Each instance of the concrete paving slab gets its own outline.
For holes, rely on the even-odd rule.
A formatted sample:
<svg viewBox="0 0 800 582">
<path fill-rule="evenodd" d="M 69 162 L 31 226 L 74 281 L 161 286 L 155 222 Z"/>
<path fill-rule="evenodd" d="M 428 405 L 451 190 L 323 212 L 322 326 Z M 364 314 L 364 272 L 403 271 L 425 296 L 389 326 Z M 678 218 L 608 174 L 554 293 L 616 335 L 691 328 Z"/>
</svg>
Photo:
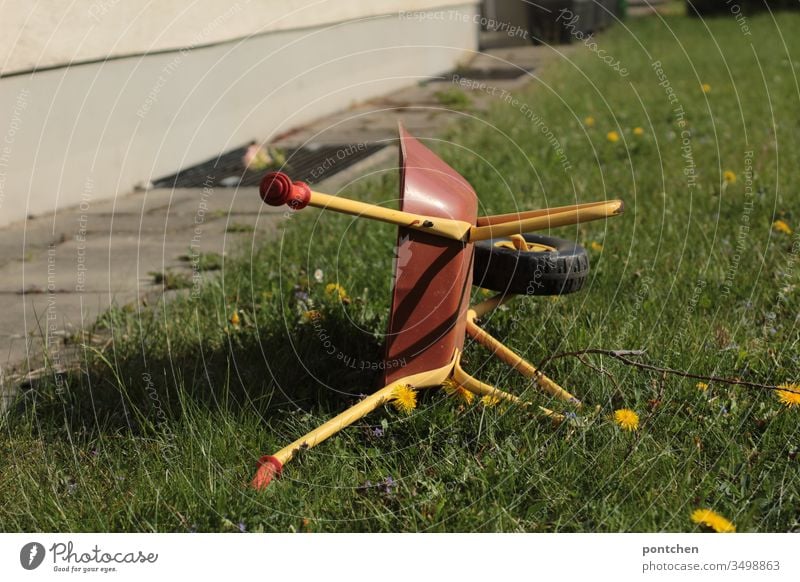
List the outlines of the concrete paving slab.
<svg viewBox="0 0 800 582">
<path fill-rule="evenodd" d="M 121 306 L 138 302 L 138 296 L 134 291 L 114 294 L 102 293 L 0 294 L 0 301 L 6 309 L 0 310 L 0 411 L 4 410 L 12 401 L 16 392 L 16 386 L 29 374 L 43 365 L 42 355 L 47 345 L 51 365 L 60 370 L 73 365 L 79 355 L 80 347 L 69 339 L 90 329 L 99 316 L 113 306 Z"/>
<path fill-rule="evenodd" d="M 153 278 L 147 272 L 179 266 L 178 256 L 187 250 L 189 246 L 171 239 L 140 237 L 136 235 L 107 235 L 84 242 L 70 241 L 49 249 L 41 256 L 34 260 L 8 265 L 0 270 L 0 291 L 32 294 L 48 292 L 60 293 L 107 292 L 114 293 L 137 289 Z"/>
<path fill-rule="evenodd" d="M 442 127 L 456 118 L 443 109 L 429 106 L 413 107 L 378 103 L 351 110 L 333 119 L 326 119 L 305 127 L 280 142 L 280 147 L 295 147 L 307 143 L 339 144 L 344 143 L 378 143 L 397 144 L 397 125 L 400 120 L 411 133 L 419 137 L 432 137 L 441 131 Z M 444 124 L 438 118 L 444 118 L 450 114 L 450 119 Z"/>
<path fill-rule="evenodd" d="M 48 333 L 59 337 L 90 327 L 101 313 L 115 305 L 120 306 L 135 302 L 144 292 L 135 289 L 116 293 L 103 292 L 4 294 L 0 295 L 0 299 L 7 308 L 0 313 L 0 338 L 24 344 L 26 338 L 33 340 L 44 338 Z M 0 352 L 1 358 L 5 352 Z M 22 331 L 27 329 L 27 334 Z"/>
</svg>

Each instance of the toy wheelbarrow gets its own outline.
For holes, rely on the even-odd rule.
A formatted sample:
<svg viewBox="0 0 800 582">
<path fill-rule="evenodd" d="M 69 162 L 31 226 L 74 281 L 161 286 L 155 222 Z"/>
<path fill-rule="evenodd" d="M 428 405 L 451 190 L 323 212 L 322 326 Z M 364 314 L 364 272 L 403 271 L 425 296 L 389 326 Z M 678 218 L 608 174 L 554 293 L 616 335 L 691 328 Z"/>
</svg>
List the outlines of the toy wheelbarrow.
<svg viewBox="0 0 800 582">
<path fill-rule="evenodd" d="M 300 210 L 307 205 L 398 225 L 392 304 L 386 337 L 382 387 L 347 410 L 272 455 L 261 457 L 251 485 L 258 490 L 266 486 L 300 450 L 312 448 L 381 406 L 415 390 L 446 385 L 457 386 L 475 394 L 528 406 L 515 396 L 471 377 L 459 363 L 467 334 L 549 394 L 580 408 L 580 401 L 477 325 L 476 320 L 517 294 L 537 295 L 576 292 L 587 278 L 589 265 L 584 248 L 560 239 L 524 234 L 533 231 L 611 217 L 623 212 L 623 201 L 616 200 L 482 217 L 477 217 L 477 196 L 466 180 L 400 126 L 400 211 L 312 191 L 305 182 L 293 182 L 284 172 L 267 173 L 259 188 L 264 203 Z M 470 308 L 469 302 L 472 283 L 500 293 Z M 541 413 L 556 419 L 564 419 L 561 414 L 540 406 Z"/>
</svg>

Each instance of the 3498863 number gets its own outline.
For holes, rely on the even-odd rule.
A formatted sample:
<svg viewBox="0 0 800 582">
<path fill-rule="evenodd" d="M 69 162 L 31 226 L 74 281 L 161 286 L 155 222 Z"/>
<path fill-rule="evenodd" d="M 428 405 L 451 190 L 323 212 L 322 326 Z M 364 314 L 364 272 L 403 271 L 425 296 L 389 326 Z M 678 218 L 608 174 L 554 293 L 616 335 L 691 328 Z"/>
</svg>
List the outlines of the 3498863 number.
<svg viewBox="0 0 800 582">
<path fill-rule="evenodd" d="M 776 571 L 780 570 L 780 562 L 776 560 L 741 560 L 732 562 L 732 570 L 761 571 Z"/>
</svg>

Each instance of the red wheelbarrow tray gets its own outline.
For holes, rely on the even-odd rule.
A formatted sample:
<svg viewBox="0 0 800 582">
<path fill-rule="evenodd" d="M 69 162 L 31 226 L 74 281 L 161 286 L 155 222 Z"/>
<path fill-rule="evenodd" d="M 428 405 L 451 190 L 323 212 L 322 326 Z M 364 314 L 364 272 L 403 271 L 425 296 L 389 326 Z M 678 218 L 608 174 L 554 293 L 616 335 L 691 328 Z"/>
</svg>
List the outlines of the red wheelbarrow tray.
<svg viewBox="0 0 800 582">
<path fill-rule="evenodd" d="M 413 374 L 443 367 L 452 361 L 457 349 L 462 351 L 465 337 L 466 313 L 469 303 L 472 278 L 473 244 L 444 238 L 415 229 L 399 227 L 395 250 L 394 281 L 392 302 L 386 338 L 384 385 Z M 477 220 L 477 196 L 467 181 L 431 151 L 400 127 L 400 176 L 401 210 L 434 217 L 460 220 L 474 225 Z"/>
<path fill-rule="evenodd" d="M 468 182 L 434 153 L 412 136 L 400 124 L 400 211 L 312 191 L 306 183 L 294 182 L 280 171 L 267 174 L 261 182 L 260 193 L 265 203 L 276 206 L 286 204 L 296 211 L 308 205 L 397 225 L 392 301 L 386 337 L 382 387 L 350 408 L 274 454 L 261 457 L 251 485 L 258 490 L 264 488 L 299 451 L 313 447 L 394 398 L 399 390 L 430 388 L 449 383 L 474 393 L 527 406 L 527 402 L 472 377 L 460 367 L 460 357 L 467 334 L 488 348 L 493 354 L 533 381 L 551 395 L 580 406 L 578 400 L 478 326 L 475 320 L 512 297 L 499 295 L 470 308 L 474 246 L 476 241 L 610 217 L 622 213 L 622 201 L 615 200 L 484 217 L 477 217 L 478 197 Z M 563 415 L 538 405 L 540 412 L 556 420 L 563 420 Z"/>
</svg>

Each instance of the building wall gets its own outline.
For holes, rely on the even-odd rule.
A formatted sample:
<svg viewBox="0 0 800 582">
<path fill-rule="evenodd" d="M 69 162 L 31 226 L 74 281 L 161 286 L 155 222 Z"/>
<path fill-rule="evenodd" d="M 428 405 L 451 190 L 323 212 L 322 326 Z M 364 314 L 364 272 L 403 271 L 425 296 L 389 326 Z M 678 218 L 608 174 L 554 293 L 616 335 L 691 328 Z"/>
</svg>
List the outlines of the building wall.
<svg viewBox="0 0 800 582">
<path fill-rule="evenodd" d="M 334 23 L 274 31 L 207 46 L 124 58 L 0 78 L 0 225 L 62 207 L 129 192 L 137 182 L 146 182 L 253 140 L 265 140 L 326 114 L 453 68 L 477 49 L 477 4 L 448 5 L 446 16 L 424 18 L 396 12 L 348 20 L 344 2 L 336 2 L 337 9 L 306 11 L 308 18 L 283 16 L 290 23 L 337 19 Z M 352 2 L 365 13 L 376 2 Z M 430 4 L 389 0 L 384 4 Z M 165 9 L 179 2 L 160 0 Z"/>
<path fill-rule="evenodd" d="M 382 15 L 454 7 L 466 4 L 465 0 L 161 0 L 154 1 L 134 0 L 38 0 L 34 2 L 4 2 L 0 22 L 0 75 L 11 72 L 124 55 L 134 55 L 217 43 L 264 33 L 315 27 Z"/>
</svg>

